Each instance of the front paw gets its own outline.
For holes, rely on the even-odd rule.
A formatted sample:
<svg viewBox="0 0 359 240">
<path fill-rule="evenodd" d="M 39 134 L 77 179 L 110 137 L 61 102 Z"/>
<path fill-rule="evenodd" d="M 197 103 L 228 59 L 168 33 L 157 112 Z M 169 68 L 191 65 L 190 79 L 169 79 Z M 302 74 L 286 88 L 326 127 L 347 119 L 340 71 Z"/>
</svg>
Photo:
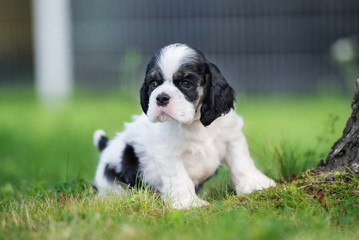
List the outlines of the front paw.
<svg viewBox="0 0 359 240">
<path fill-rule="evenodd" d="M 199 207 L 208 206 L 209 204 L 209 203 L 199 198 L 196 198 L 192 199 L 185 199 L 172 201 L 171 205 L 172 205 L 173 208 L 178 209 L 184 209 L 195 208 Z"/>
<path fill-rule="evenodd" d="M 242 177 L 240 180 L 239 184 L 237 185 L 236 190 L 237 194 L 244 193 L 250 193 L 256 190 L 260 190 L 265 189 L 270 187 L 274 187 L 276 186 L 275 181 L 269 178 L 261 173 L 256 173 L 258 174 L 247 175 L 246 177 Z"/>
</svg>

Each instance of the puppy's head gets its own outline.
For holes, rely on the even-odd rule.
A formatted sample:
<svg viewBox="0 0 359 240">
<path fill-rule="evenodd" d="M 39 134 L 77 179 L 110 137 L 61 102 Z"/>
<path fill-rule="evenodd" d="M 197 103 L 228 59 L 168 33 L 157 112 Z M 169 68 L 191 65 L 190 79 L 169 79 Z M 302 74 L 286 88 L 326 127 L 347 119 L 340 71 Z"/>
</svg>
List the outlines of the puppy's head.
<svg viewBox="0 0 359 240">
<path fill-rule="evenodd" d="M 228 84 L 217 67 L 213 64 L 207 61 L 203 54 L 199 51 L 183 44 L 172 44 L 161 49 L 154 54 L 147 66 L 146 75 L 144 82 L 140 91 L 142 109 L 147 115 L 151 122 L 175 121 L 186 124 L 190 124 L 195 120 L 200 120 L 204 126 L 208 126 L 218 117 L 229 112 L 234 106 L 234 91 Z"/>
</svg>

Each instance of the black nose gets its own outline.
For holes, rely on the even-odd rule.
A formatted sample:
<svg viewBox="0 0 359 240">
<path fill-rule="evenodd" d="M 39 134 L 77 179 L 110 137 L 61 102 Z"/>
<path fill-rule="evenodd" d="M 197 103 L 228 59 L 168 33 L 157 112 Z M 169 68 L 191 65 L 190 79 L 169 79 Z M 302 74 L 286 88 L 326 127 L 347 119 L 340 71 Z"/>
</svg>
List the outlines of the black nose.
<svg viewBox="0 0 359 240">
<path fill-rule="evenodd" d="M 170 96 L 169 95 L 165 93 L 160 93 L 162 94 L 159 94 L 156 98 L 157 105 L 160 106 L 164 107 L 167 106 L 170 100 Z"/>
</svg>

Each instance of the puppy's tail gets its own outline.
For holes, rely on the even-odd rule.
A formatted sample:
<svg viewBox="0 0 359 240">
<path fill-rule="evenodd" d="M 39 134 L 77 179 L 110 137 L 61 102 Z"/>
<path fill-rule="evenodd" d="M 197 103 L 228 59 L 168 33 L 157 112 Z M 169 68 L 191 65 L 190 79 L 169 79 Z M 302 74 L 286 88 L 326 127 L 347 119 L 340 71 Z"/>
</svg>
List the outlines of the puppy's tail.
<svg viewBox="0 0 359 240">
<path fill-rule="evenodd" d="M 107 146 L 109 140 L 108 139 L 104 130 L 96 130 L 94 133 L 93 138 L 94 144 L 100 151 L 104 150 Z"/>
</svg>

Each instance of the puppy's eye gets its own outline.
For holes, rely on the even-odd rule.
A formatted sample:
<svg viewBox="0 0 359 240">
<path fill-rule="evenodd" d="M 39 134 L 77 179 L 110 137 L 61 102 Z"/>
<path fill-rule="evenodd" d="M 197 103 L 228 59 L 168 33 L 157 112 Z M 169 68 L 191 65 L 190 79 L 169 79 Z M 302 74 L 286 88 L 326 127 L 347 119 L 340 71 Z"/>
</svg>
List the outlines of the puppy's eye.
<svg viewBox="0 0 359 240">
<path fill-rule="evenodd" d="M 180 82 L 180 85 L 182 88 L 189 89 L 193 87 L 193 84 L 190 82 L 186 80 L 184 80 Z"/>
<path fill-rule="evenodd" d="M 152 89 L 156 89 L 154 88 L 158 87 L 159 84 L 158 81 L 154 80 L 150 82 L 150 86 Z"/>
</svg>

